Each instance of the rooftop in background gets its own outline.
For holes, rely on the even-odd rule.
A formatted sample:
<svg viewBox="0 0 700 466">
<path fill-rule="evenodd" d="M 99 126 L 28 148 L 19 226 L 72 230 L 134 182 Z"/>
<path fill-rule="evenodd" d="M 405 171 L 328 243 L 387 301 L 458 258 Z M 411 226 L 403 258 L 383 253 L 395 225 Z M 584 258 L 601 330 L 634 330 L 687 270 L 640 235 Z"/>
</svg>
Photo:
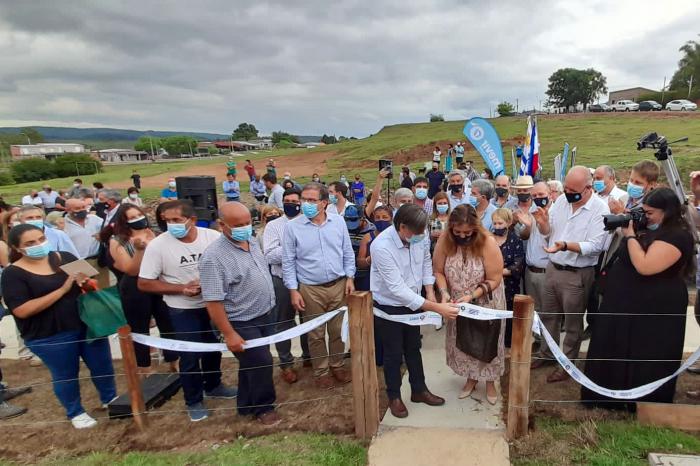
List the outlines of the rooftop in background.
<svg viewBox="0 0 700 466">
<path fill-rule="evenodd" d="M 613 104 L 621 100 L 631 100 L 636 102 L 641 95 L 659 92 L 657 91 L 642 87 L 634 87 L 632 88 L 624 89 L 612 91 L 609 94 L 608 104 Z"/>
<path fill-rule="evenodd" d="M 38 143 L 40 144 L 15 145 L 11 145 L 10 151 L 13 158 L 34 157 L 52 158 L 62 154 L 71 153 L 85 153 L 85 145 L 74 143 Z"/>
</svg>

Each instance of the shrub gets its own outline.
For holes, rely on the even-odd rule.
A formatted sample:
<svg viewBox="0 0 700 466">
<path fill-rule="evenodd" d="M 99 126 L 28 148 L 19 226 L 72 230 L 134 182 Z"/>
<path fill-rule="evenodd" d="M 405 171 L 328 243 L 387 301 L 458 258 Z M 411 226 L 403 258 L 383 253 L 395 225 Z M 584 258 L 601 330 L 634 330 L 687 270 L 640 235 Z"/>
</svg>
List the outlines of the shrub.
<svg viewBox="0 0 700 466">
<path fill-rule="evenodd" d="M 445 117 L 441 114 L 430 114 L 430 122 L 440 122 L 445 121 L 444 118 Z"/>
<path fill-rule="evenodd" d="M 66 177 L 90 175 L 98 173 L 101 168 L 101 163 L 88 154 L 68 154 L 57 157 L 54 163 L 56 173 L 58 177 Z"/>
<path fill-rule="evenodd" d="M 17 183 L 30 182 L 55 178 L 56 176 L 56 165 L 50 161 L 43 158 L 31 158 L 29 159 L 17 161 L 12 163 L 10 168 L 12 177 Z"/>
<path fill-rule="evenodd" d="M 10 172 L 0 172 L 0 186 L 16 184 L 15 183 L 15 181 Z"/>
</svg>

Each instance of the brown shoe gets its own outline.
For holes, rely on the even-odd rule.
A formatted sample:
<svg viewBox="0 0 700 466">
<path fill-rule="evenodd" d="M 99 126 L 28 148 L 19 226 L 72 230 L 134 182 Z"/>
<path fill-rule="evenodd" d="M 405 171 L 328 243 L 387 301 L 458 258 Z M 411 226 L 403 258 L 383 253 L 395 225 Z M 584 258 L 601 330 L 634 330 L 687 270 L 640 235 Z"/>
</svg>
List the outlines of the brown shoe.
<svg viewBox="0 0 700 466">
<path fill-rule="evenodd" d="M 336 381 L 338 381 L 342 385 L 349 383 L 352 379 L 351 374 L 347 369 L 343 368 L 339 368 L 337 369 L 331 369 L 331 372 Z"/>
<path fill-rule="evenodd" d="M 400 398 L 389 400 L 389 408 L 391 413 L 394 417 L 401 418 L 406 418 L 408 415 L 408 411 L 406 407 Z"/>
<path fill-rule="evenodd" d="M 303 362 L 302 367 L 306 368 L 310 368 L 313 367 L 312 362 L 310 359 L 304 359 Z"/>
<path fill-rule="evenodd" d="M 445 399 L 440 397 L 433 394 L 430 391 L 426 390 L 424 392 L 417 394 L 411 394 L 411 401 L 415 403 L 424 403 L 430 406 L 440 406 L 445 403 Z"/>
<path fill-rule="evenodd" d="M 325 374 L 321 376 L 316 378 L 315 383 L 316 387 L 322 390 L 330 390 L 335 388 L 335 382 L 333 377 L 329 374 Z"/>
<path fill-rule="evenodd" d="M 561 382 L 566 380 L 570 378 L 570 376 L 567 372 L 560 368 L 556 368 L 553 372 L 549 374 L 546 380 L 547 383 L 552 383 Z"/>
<path fill-rule="evenodd" d="M 530 369 L 532 370 L 551 365 L 555 362 L 550 360 L 544 359 L 535 359 L 531 362 Z"/>
<path fill-rule="evenodd" d="M 289 368 L 282 368 L 281 371 L 281 378 L 286 382 L 289 384 L 292 384 L 298 381 L 298 377 L 296 371 L 292 368 L 287 367 Z"/>
<path fill-rule="evenodd" d="M 280 423 L 282 420 L 276 411 L 272 410 L 262 414 L 257 417 L 258 421 L 265 426 L 274 426 Z"/>
</svg>

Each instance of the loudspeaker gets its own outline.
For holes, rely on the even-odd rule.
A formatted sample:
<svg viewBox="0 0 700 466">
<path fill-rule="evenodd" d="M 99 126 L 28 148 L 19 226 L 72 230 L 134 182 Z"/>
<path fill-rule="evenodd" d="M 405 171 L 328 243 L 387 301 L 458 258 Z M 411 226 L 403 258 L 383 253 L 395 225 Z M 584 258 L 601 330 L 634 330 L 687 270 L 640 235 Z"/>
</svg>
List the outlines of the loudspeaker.
<svg viewBox="0 0 700 466">
<path fill-rule="evenodd" d="M 187 199 L 191 201 L 199 220 L 212 221 L 217 218 L 218 205 L 215 176 L 184 176 L 182 177 L 176 177 L 176 187 L 178 195 L 178 199 Z"/>
</svg>

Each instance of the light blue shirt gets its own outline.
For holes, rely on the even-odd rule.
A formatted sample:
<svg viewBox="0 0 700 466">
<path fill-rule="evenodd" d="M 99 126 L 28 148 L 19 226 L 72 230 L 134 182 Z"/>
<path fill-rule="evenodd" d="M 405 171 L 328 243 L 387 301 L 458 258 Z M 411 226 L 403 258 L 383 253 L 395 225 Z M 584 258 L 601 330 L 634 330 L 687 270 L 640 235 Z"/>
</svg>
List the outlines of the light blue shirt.
<svg viewBox="0 0 700 466">
<path fill-rule="evenodd" d="M 483 214 L 481 218 L 481 222 L 484 228 L 488 230 L 488 231 L 492 231 L 492 215 L 495 210 L 497 210 L 497 207 L 489 203 Z"/>
<path fill-rule="evenodd" d="M 64 232 L 60 230 L 45 226 L 44 233 L 47 240 L 52 251 L 64 251 L 72 254 L 79 259 L 80 255 L 70 237 Z"/>
<path fill-rule="evenodd" d="M 503 206 L 500 207 L 505 208 L 512 210 L 515 210 L 518 206 L 518 198 L 515 196 L 509 195 L 506 201 Z M 499 207 L 496 202 L 497 200 L 496 196 L 490 200 L 490 204 L 491 204 L 498 208 Z"/>
<path fill-rule="evenodd" d="M 261 196 L 266 194 L 266 189 L 264 183 L 261 181 L 256 181 L 254 180 L 250 182 L 250 191 L 253 196 Z"/>
<path fill-rule="evenodd" d="M 229 180 L 223 182 L 223 190 L 225 195 L 227 199 L 240 199 L 240 183 L 237 181 L 227 181 Z"/>
<path fill-rule="evenodd" d="M 403 243 L 393 225 L 379 235 L 372 243 L 370 247 L 371 258 L 370 281 L 370 289 L 376 302 L 381 305 L 401 307 L 406 307 L 414 311 L 422 307 L 425 300 L 420 294 L 422 286 L 429 286 L 435 284 L 430 253 L 430 241 L 427 237 L 425 241 L 410 246 Z"/>
<path fill-rule="evenodd" d="M 454 197 L 452 192 L 449 192 L 447 195 L 450 206 L 450 210 L 454 210 L 457 206 L 462 205 L 470 205 L 470 199 L 471 195 L 470 195 L 469 191 L 463 191 L 461 199 Z"/>
<path fill-rule="evenodd" d="M 356 269 L 354 253 L 348 231 L 343 217 L 330 213 L 323 224 L 317 225 L 302 214 L 288 222 L 284 231 L 282 268 L 284 285 L 291 290 L 297 290 L 300 283 L 306 285 L 318 285 L 328 283 L 343 277 L 354 278 Z"/>
</svg>

